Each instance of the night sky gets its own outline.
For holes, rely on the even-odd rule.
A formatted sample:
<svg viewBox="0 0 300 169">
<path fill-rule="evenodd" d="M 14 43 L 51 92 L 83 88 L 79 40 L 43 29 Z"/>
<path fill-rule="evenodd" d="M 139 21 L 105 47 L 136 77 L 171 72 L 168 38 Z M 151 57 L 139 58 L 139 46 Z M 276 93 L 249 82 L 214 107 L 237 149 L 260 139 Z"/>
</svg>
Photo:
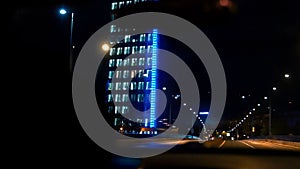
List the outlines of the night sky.
<svg viewBox="0 0 300 169">
<path fill-rule="evenodd" d="M 2 54 L 4 61 L 2 61 L 5 107 L 8 107 L 3 113 L 7 123 L 3 129 L 7 129 L 4 134 L 7 139 L 8 150 L 4 151 L 8 157 L 15 157 L 21 160 L 29 151 L 33 152 L 33 158 L 37 157 L 37 154 L 44 154 L 49 152 L 59 154 L 53 161 L 64 161 L 63 157 L 77 152 L 86 153 L 94 153 L 100 150 L 86 136 L 79 125 L 72 107 L 71 84 L 71 78 L 68 65 L 69 49 L 69 17 L 58 15 L 58 8 L 67 7 L 75 11 L 73 39 L 77 54 L 88 38 L 103 25 L 109 22 L 109 3 L 105 0 L 65 1 L 49 0 L 47 1 L 10 1 L 8 6 L 3 7 L 7 21 L 4 27 L 8 29 L 3 32 L 6 42 L 4 47 L 6 54 Z M 225 120 L 237 117 L 241 108 L 239 104 L 241 95 L 263 96 L 275 85 L 280 87 L 280 97 L 293 100 L 294 110 L 299 110 L 300 101 L 299 97 L 300 75 L 299 67 L 300 63 L 300 15 L 299 8 L 300 2 L 295 0 L 277 1 L 267 0 L 263 1 L 257 0 L 246 1 L 242 0 L 235 0 L 236 9 L 230 12 L 225 21 L 202 24 L 197 18 L 197 13 L 182 9 L 186 13 L 190 12 L 191 18 L 208 37 L 216 48 L 224 65 L 228 84 L 228 100 L 224 115 Z M 290 73 L 292 78 L 287 82 L 283 77 L 284 73 Z M 192 5 L 197 0 L 189 0 Z M 31 162 L 24 159 L 24 164 Z M 50 162 L 49 158 L 45 162 Z M 84 143 L 85 147 L 81 147 Z"/>
</svg>

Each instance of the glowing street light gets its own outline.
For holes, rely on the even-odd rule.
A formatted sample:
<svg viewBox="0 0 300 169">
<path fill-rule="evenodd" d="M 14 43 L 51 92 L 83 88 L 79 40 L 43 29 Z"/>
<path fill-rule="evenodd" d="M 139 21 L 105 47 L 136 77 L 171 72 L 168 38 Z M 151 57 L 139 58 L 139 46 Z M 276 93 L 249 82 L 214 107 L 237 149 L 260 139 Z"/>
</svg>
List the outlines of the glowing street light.
<svg viewBox="0 0 300 169">
<path fill-rule="evenodd" d="M 60 14 L 64 15 L 68 12 L 64 9 L 60 9 L 59 12 Z"/>
<path fill-rule="evenodd" d="M 290 78 L 290 74 L 285 74 L 284 77 L 286 78 Z"/>
<path fill-rule="evenodd" d="M 105 43 L 105 45 L 104 43 L 101 47 L 103 51 L 109 51 L 110 48 L 109 45 Z"/>
</svg>

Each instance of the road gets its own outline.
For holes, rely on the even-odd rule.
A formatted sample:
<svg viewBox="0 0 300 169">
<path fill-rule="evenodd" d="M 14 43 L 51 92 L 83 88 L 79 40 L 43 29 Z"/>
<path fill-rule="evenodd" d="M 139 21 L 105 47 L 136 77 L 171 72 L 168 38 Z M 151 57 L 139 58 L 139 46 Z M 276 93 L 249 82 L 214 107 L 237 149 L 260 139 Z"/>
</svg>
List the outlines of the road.
<svg viewBox="0 0 300 169">
<path fill-rule="evenodd" d="M 242 149 L 253 149 L 268 150 L 272 150 L 291 151 L 299 151 L 300 153 L 300 147 L 299 145 L 287 142 L 272 141 L 262 140 L 240 140 L 236 141 L 224 140 L 225 141 L 220 144 L 220 148 L 231 149 L 235 148 Z"/>
<path fill-rule="evenodd" d="M 138 159 L 138 158 L 133 159 L 129 158 L 118 157 L 113 160 L 114 164 L 111 168 L 150 169 L 170 168 L 183 169 L 187 168 L 222 169 L 226 168 L 235 169 L 245 168 L 252 169 L 287 169 L 285 168 L 296 169 L 300 168 L 299 158 L 300 160 L 300 146 L 290 145 L 276 142 L 271 142 L 264 140 L 240 140 L 236 141 L 226 140 L 217 140 L 205 142 L 200 142 L 193 140 L 185 140 L 167 152 L 162 154 L 151 157 Z M 156 143 L 156 148 L 161 147 L 157 145 L 175 144 L 177 143 L 171 140 L 164 139 Z M 153 145 L 148 142 L 143 142 L 145 143 L 143 148 L 154 149 Z"/>
</svg>

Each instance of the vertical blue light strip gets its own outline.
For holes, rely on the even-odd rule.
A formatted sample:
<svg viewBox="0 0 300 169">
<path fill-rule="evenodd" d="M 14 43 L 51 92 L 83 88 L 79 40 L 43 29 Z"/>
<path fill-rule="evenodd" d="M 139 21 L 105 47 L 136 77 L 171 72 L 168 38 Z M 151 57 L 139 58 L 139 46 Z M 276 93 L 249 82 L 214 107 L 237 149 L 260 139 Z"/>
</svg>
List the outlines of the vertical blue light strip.
<svg viewBox="0 0 300 169">
<path fill-rule="evenodd" d="M 158 36 L 157 38 L 158 33 L 157 29 L 153 29 L 152 36 L 152 70 L 151 83 L 151 87 L 150 104 L 150 128 L 155 128 L 155 123 L 156 117 L 155 119 L 156 107 L 156 89 L 157 71 L 157 42 Z"/>
</svg>

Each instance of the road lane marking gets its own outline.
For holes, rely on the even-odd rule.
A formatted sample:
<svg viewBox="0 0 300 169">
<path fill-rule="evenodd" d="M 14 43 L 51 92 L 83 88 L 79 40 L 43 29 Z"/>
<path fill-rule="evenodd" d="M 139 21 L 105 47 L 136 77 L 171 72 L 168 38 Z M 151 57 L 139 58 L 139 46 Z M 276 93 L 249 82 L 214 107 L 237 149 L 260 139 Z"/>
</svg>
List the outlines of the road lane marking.
<svg viewBox="0 0 300 169">
<path fill-rule="evenodd" d="M 253 149 L 255 149 L 255 147 L 247 143 L 242 141 L 237 141 Z"/>
<path fill-rule="evenodd" d="M 218 148 L 221 148 L 225 143 L 225 139 L 219 146 Z"/>
</svg>

